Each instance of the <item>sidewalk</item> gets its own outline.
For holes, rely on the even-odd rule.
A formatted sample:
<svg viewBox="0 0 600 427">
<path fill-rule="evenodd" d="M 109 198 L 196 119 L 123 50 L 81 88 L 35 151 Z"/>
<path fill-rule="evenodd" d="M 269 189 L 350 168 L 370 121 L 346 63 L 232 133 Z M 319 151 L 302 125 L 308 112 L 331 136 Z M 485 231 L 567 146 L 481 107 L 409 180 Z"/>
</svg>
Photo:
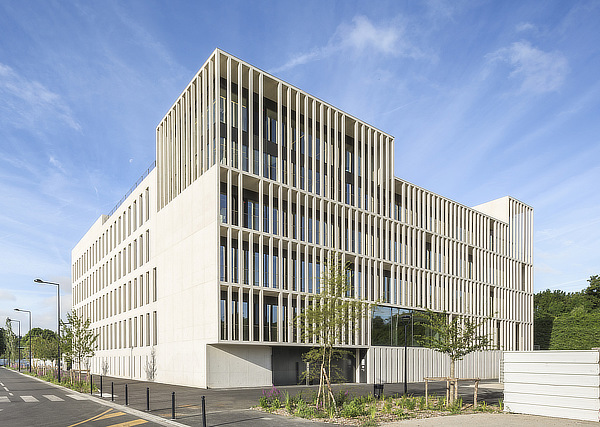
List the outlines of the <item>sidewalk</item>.
<svg viewBox="0 0 600 427">
<path fill-rule="evenodd" d="M 283 424 L 288 425 L 305 425 L 306 420 L 289 417 L 279 417 L 275 415 L 249 410 L 249 408 L 257 406 L 264 391 L 269 391 L 270 387 L 224 389 L 205 389 L 110 377 L 104 376 L 103 381 L 103 399 L 111 400 L 111 382 L 114 388 L 114 403 L 125 405 L 125 385 L 127 383 L 129 406 L 142 411 L 146 411 L 146 388 L 150 389 L 150 413 L 169 419 L 171 415 L 171 402 L 172 392 L 175 392 L 177 421 L 188 425 L 202 425 L 202 396 L 205 396 L 205 403 L 208 425 L 213 426 L 224 424 L 245 425 L 268 425 L 270 420 L 279 427 Z M 494 380 L 481 381 L 478 401 L 484 400 L 490 404 L 497 404 L 503 395 L 502 385 Z M 343 390 L 355 396 L 373 393 L 373 384 L 337 384 L 333 386 L 334 391 Z M 297 385 L 276 387 L 281 391 L 286 391 L 292 395 L 300 393 L 309 396 L 317 391 L 318 386 Z M 404 384 L 384 384 L 384 395 L 403 394 Z M 461 386 L 459 391 L 465 403 L 472 403 L 473 386 Z M 424 395 L 424 383 L 410 383 L 408 387 L 408 394 Z M 429 394 L 445 395 L 445 383 L 436 383 L 429 386 Z M 94 375 L 93 380 L 96 387 L 100 387 L 100 376 Z M 311 425 L 324 425 L 326 424 L 312 421 Z"/>
<path fill-rule="evenodd" d="M 125 383 L 128 387 L 129 407 L 142 411 L 146 411 L 146 388 L 150 388 L 150 413 L 167 419 L 171 419 L 171 393 L 175 391 L 176 403 L 176 422 L 192 426 L 202 425 L 202 396 L 205 396 L 207 426 L 247 426 L 251 427 L 262 426 L 283 427 L 331 426 L 331 424 L 249 410 L 258 405 L 259 399 L 268 387 L 224 389 L 205 389 L 109 377 L 103 377 L 103 399 L 111 401 L 111 381 L 114 387 L 114 403 L 125 405 Z M 566 427 L 598 425 L 599 423 L 519 414 L 483 414 L 450 415 L 425 419 L 414 419 L 382 424 L 387 427 L 445 426 L 477 427 L 481 426 L 500 427 Z M 480 382 L 478 402 L 485 401 L 489 404 L 497 404 L 499 399 L 503 399 L 503 386 L 495 380 L 485 380 Z M 333 391 L 344 390 L 353 395 L 366 395 L 373 392 L 373 384 L 336 384 Z M 292 395 L 300 394 L 309 395 L 317 391 L 318 386 L 308 386 L 298 385 L 276 387 L 281 391 L 286 391 Z M 459 388 L 459 393 L 465 403 L 472 403 L 473 385 L 464 385 Z M 404 384 L 384 384 L 384 395 L 403 394 Z M 410 383 L 407 392 L 416 396 L 424 395 L 424 383 Z M 429 386 L 429 394 L 445 395 L 445 383 L 435 383 Z M 94 384 L 99 388 L 100 376 L 93 376 Z"/>
<path fill-rule="evenodd" d="M 414 419 L 390 423 L 381 424 L 381 426 L 390 427 L 418 427 L 416 426 L 428 427 L 432 426 L 439 427 L 453 427 L 459 425 L 462 427 L 478 427 L 482 426 L 491 427 L 555 427 L 598 426 L 597 422 L 573 420 L 530 415 L 501 413 L 503 414 L 483 414 L 453 415 L 423 419 Z"/>
</svg>

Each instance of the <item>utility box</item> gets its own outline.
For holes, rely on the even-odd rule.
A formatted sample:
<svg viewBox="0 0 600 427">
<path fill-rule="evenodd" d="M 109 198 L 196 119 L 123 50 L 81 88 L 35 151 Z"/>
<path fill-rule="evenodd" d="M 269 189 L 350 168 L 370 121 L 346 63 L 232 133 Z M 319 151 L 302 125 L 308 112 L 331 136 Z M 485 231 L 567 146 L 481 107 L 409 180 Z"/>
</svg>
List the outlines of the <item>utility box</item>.
<svg viewBox="0 0 600 427">
<path fill-rule="evenodd" d="M 592 421 L 599 421 L 600 407 L 600 350 L 570 350 L 552 351 L 504 352 L 504 410 L 509 412 Z"/>
</svg>

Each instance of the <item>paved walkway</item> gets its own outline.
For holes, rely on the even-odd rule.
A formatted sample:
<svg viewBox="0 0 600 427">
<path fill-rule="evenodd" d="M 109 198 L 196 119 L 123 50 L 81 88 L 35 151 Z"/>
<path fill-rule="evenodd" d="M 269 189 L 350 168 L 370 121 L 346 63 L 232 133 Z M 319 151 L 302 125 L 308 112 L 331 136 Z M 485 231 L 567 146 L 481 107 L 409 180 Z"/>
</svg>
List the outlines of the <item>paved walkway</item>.
<svg viewBox="0 0 600 427">
<path fill-rule="evenodd" d="M 108 400 L 114 399 L 115 403 L 125 405 L 125 384 L 127 384 L 129 407 L 142 411 L 146 411 L 146 388 L 150 389 L 150 413 L 167 419 L 171 418 L 171 398 L 174 391 L 176 398 L 176 422 L 194 427 L 202 424 L 201 396 L 205 396 L 207 426 L 247 427 L 267 426 L 280 427 L 284 426 L 301 427 L 331 426 L 332 424 L 270 414 L 248 409 L 257 405 L 264 391 L 268 391 L 271 387 L 222 389 L 205 389 L 107 377 L 103 377 L 103 399 Z M 425 419 L 412 419 L 382 425 L 389 427 L 438 426 L 443 427 L 447 426 L 476 427 L 482 426 L 499 427 L 558 427 L 591 426 L 599 423 L 517 414 L 474 414 L 470 415 L 450 415 Z M 484 400 L 489 404 L 497 404 L 499 399 L 503 399 L 503 386 L 494 380 L 480 381 L 478 401 Z M 373 392 L 373 384 L 334 384 L 334 391 L 347 391 L 352 395 L 366 395 Z M 295 395 L 299 393 L 308 396 L 317 391 L 318 386 L 282 386 L 277 389 Z M 472 403 L 473 385 L 460 385 L 459 393 L 465 403 Z M 385 384 L 384 395 L 403 394 L 404 384 Z M 424 383 L 410 383 L 407 392 L 417 396 L 424 395 Z M 429 386 L 429 394 L 445 395 L 445 383 L 435 383 Z M 93 376 L 94 382 L 99 388 L 100 376 Z M 115 396 L 111 396 L 111 382 Z"/>
<path fill-rule="evenodd" d="M 514 414 L 504 414 L 483 414 L 453 415 L 423 419 L 414 419 L 390 423 L 381 424 L 382 427 L 414 427 L 418 426 L 427 427 L 433 426 L 438 427 L 453 427 L 457 426 L 464 427 L 552 427 L 598 426 L 597 422 L 573 420 L 530 415 Z"/>
</svg>

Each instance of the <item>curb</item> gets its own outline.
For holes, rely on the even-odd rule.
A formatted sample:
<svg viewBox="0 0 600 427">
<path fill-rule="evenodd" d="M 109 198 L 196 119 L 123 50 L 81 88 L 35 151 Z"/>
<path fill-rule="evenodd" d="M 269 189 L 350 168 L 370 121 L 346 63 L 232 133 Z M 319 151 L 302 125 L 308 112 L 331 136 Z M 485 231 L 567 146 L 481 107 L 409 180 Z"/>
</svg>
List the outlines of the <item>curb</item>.
<svg viewBox="0 0 600 427">
<path fill-rule="evenodd" d="M 36 377 L 28 375 L 18 371 L 12 371 L 25 377 L 34 379 L 43 383 L 73 394 L 78 394 L 86 397 L 86 399 L 93 401 L 102 405 L 110 407 L 147 420 L 161 425 L 166 426 L 189 427 L 188 425 L 184 424 L 142 411 L 110 401 L 106 401 L 98 397 L 88 394 L 79 392 L 44 380 Z"/>
</svg>

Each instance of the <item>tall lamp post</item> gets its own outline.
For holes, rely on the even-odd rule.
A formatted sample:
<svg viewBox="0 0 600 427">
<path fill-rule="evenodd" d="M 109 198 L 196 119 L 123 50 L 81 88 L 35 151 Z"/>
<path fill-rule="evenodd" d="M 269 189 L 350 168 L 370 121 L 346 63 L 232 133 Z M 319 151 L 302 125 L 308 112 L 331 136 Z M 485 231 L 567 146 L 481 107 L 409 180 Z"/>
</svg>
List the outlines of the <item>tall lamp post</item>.
<svg viewBox="0 0 600 427">
<path fill-rule="evenodd" d="M 404 395 L 408 394 L 407 393 L 407 331 L 408 321 L 412 319 L 412 314 L 406 314 L 401 316 L 401 319 L 405 321 L 404 326 L 405 341 L 404 350 Z"/>
<path fill-rule="evenodd" d="M 32 368 L 32 344 L 31 346 L 32 336 L 31 332 L 32 328 L 32 316 L 31 311 L 17 308 L 13 310 L 20 312 L 27 312 L 29 315 L 29 372 L 31 372 Z"/>
<path fill-rule="evenodd" d="M 19 373 L 21 369 L 21 347 L 20 343 L 21 337 L 21 323 L 19 320 L 13 319 L 8 318 L 8 321 L 11 322 L 16 322 L 19 324 L 18 329 L 18 354 L 19 358 L 18 367 Z"/>
<path fill-rule="evenodd" d="M 57 287 L 57 331 L 58 353 L 58 357 L 57 361 L 58 369 L 58 382 L 61 383 L 61 368 L 60 363 L 61 359 L 60 344 L 60 286 L 58 283 L 45 281 L 39 278 L 35 278 L 33 282 L 40 284 L 44 284 L 53 285 Z"/>
</svg>

